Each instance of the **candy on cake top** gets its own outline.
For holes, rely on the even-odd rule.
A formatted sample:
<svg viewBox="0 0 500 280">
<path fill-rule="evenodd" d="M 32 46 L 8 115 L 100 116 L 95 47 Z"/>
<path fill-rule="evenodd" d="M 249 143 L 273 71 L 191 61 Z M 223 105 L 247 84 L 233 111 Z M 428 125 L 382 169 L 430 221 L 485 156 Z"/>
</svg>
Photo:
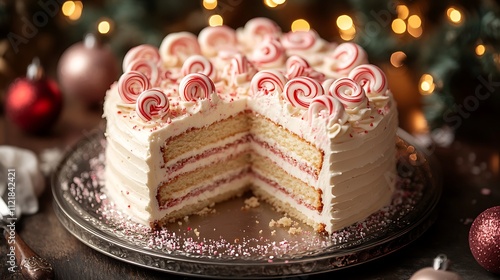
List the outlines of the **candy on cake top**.
<svg viewBox="0 0 500 280">
<path fill-rule="evenodd" d="M 122 103 L 117 105 L 140 118 L 146 124 L 166 124 L 185 114 L 191 114 L 215 104 L 243 98 L 258 98 L 274 96 L 291 117 L 297 117 L 310 122 L 316 119 L 323 119 L 332 138 L 350 126 L 355 130 L 366 131 L 373 127 L 373 119 L 382 117 L 390 111 L 391 94 L 387 87 L 387 78 L 381 69 L 368 63 L 366 52 L 356 43 L 343 43 L 339 45 L 325 41 L 313 30 L 284 33 L 273 21 L 263 18 L 251 19 L 244 27 L 235 30 L 226 26 L 207 27 L 197 36 L 188 32 L 173 33 L 166 36 L 159 48 L 145 44 L 132 48 L 123 59 L 123 73 L 118 82 L 117 88 Z"/>
</svg>

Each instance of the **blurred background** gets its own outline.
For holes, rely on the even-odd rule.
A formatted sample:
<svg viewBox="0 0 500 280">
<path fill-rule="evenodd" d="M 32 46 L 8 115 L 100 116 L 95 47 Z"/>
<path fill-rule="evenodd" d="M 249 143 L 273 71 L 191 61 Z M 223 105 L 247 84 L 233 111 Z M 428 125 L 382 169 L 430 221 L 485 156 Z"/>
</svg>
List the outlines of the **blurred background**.
<svg viewBox="0 0 500 280">
<path fill-rule="evenodd" d="M 500 0 L 466 1 L 443 1 L 421 0 L 406 1 L 378 0 L 371 1 L 353 0 L 333 1 L 307 0 L 195 0 L 189 1 L 161 0 L 99 0 L 77 1 L 51 0 L 0 0 L 0 104 L 9 105 L 5 99 L 6 91 L 15 79 L 25 76 L 27 67 L 37 56 L 48 75 L 60 85 L 68 78 L 56 73 L 63 55 L 71 46 L 81 43 L 86 34 L 93 33 L 104 43 L 109 45 L 118 64 L 130 47 L 143 43 L 149 43 L 158 46 L 163 38 L 171 32 L 186 31 L 197 33 L 206 26 L 223 24 L 235 28 L 242 27 L 249 19 L 260 16 L 271 18 L 286 32 L 297 30 L 314 29 L 325 39 L 338 42 L 353 41 L 363 46 L 367 51 L 371 62 L 383 68 L 389 77 L 390 85 L 399 105 L 401 127 L 415 135 L 421 135 L 423 141 L 432 141 L 446 146 L 458 136 L 481 142 L 486 138 L 497 144 L 500 139 L 500 125 L 492 125 L 493 121 L 500 120 Z M 69 67 L 79 58 L 86 59 L 85 54 L 80 53 L 63 62 Z M 62 93 L 66 101 L 75 99 L 72 93 L 63 88 Z M 94 64 L 85 69 L 89 73 L 102 66 Z"/>
</svg>

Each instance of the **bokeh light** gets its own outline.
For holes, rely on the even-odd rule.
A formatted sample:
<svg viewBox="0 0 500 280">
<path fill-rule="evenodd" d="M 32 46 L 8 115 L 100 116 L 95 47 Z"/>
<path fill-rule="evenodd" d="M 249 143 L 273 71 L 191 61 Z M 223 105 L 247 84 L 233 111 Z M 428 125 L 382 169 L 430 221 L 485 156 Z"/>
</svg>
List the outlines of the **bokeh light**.
<svg viewBox="0 0 500 280">
<path fill-rule="evenodd" d="M 394 19 L 391 26 L 394 33 L 399 34 L 403 34 L 406 30 L 406 24 L 403 19 L 398 18 L 396 19 Z"/>
<path fill-rule="evenodd" d="M 219 26 L 223 25 L 223 19 L 221 15 L 215 14 L 216 15 L 211 15 L 208 22 L 210 26 Z"/>
<path fill-rule="evenodd" d="M 428 74 L 423 74 L 420 79 L 419 88 L 420 93 L 423 95 L 429 95 L 433 93 L 435 88 L 435 84 L 432 75 Z"/>
<path fill-rule="evenodd" d="M 345 31 L 351 29 L 353 25 L 353 21 L 352 18 L 347 15 L 342 15 L 337 18 L 336 23 L 339 29 Z"/>
<path fill-rule="evenodd" d="M 99 33 L 104 34 L 105 34 L 109 33 L 111 29 L 111 25 L 109 21 L 107 20 L 103 20 L 98 23 L 98 27 L 97 28 Z"/>
<path fill-rule="evenodd" d="M 400 67 L 404 65 L 404 60 L 405 60 L 407 56 L 404 52 L 400 51 L 395 51 L 397 52 L 392 53 L 390 59 L 390 64 L 397 68 Z"/>
<path fill-rule="evenodd" d="M 293 32 L 298 31 L 306 31 L 310 30 L 310 26 L 308 22 L 306 20 L 302 19 L 298 19 L 294 21 L 293 21 L 291 25 L 291 29 Z"/>
<path fill-rule="evenodd" d="M 212 10 L 216 8 L 218 3 L 217 4 L 217 0 L 203 0 L 203 7 L 208 10 Z"/>
</svg>

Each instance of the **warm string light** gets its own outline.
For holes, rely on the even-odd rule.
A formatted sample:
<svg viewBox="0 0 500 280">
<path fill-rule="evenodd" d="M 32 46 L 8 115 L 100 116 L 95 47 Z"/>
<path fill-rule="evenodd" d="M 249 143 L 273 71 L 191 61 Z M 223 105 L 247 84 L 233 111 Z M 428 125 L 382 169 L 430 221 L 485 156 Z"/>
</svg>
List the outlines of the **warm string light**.
<svg viewBox="0 0 500 280">
<path fill-rule="evenodd" d="M 223 19 L 221 15 L 215 14 L 210 16 L 208 22 L 210 26 L 219 26 L 223 25 Z"/>
<path fill-rule="evenodd" d="M 111 30 L 111 25 L 110 21 L 106 20 L 103 20 L 99 22 L 97 28 L 99 33 L 102 34 L 108 34 Z"/>
<path fill-rule="evenodd" d="M 80 1 L 65 1 L 61 7 L 61 11 L 63 14 L 65 16 L 70 20 L 74 21 L 78 20 L 81 16 L 83 8 L 83 3 Z"/>
<path fill-rule="evenodd" d="M 203 0 L 203 7 L 208 10 L 212 10 L 216 8 L 218 4 L 217 1 L 218 0 Z"/>
<path fill-rule="evenodd" d="M 281 5 L 285 4 L 286 0 L 263 0 L 263 2 L 267 7 L 272 8 L 279 7 L 277 6 Z"/>
<path fill-rule="evenodd" d="M 337 26 L 339 30 L 340 36 L 343 40 L 348 41 L 352 40 L 355 36 L 356 32 L 355 27 L 353 21 L 351 17 L 347 15 L 342 15 L 337 18 L 336 23 Z"/>
<path fill-rule="evenodd" d="M 291 30 L 292 32 L 299 31 L 309 31 L 310 29 L 310 25 L 306 20 L 302 19 L 298 19 L 294 21 L 293 21 L 291 25 Z"/>
<path fill-rule="evenodd" d="M 419 90 L 422 95 L 429 95 L 433 93 L 435 88 L 435 84 L 432 75 L 428 74 L 423 74 L 420 79 L 419 86 Z"/>
<path fill-rule="evenodd" d="M 397 14 L 397 18 L 392 21 L 391 27 L 394 33 L 400 35 L 406 32 L 412 36 L 416 38 L 420 37 L 423 33 L 422 23 L 422 19 L 418 15 L 414 14 L 410 15 L 410 9 L 405 5 L 397 5 L 396 8 Z"/>
<path fill-rule="evenodd" d="M 449 7 L 446 12 L 447 17 L 450 22 L 454 24 L 459 25 L 463 22 L 463 14 L 460 9 L 459 9 L 455 7 Z"/>
<path fill-rule="evenodd" d="M 482 44 L 478 44 L 475 49 L 475 51 L 476 55 L 480 56 L 484 55 L 484 54 L 486 50 L 485 46 Z"/>
<path fill-rule="evenodd" d="M 406 58 L 407 57 L 405 53 L 401 51 L 397 51 L 393 53 L 392 53 L 390 58 L 390 62 L 394 67 L 398 68 L 404 65 L 404 61 Z"/>
</svg>

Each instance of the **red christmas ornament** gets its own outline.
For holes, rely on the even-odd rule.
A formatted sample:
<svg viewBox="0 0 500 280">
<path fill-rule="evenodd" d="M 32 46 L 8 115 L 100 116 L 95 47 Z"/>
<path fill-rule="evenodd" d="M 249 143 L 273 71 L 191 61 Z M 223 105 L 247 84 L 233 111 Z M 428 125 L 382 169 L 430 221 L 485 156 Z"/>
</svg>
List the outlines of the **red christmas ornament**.
<svg viewBox="0 0 500 280">
<path fill-rule="evenodd" d="M 440 254 L 434 260 L 433 267 L 425 268 L 421 269 L 411 276 L 410 280 L 462 280 L 463 278 L 455 272 L 449 271 L 447 270 L 450 263 L 446 255 Z"/>
<path fill-rule="evenodd" d="M 480 265 L 488 271 L 495 273 L 500 274 L 500 206 L 496 206 L 488 209 L 478 215 L 472 224 L 469 233 L 469 246 L 473 256 Z"/>
<path fill-rule="evenodd" d="M 49 131 L 57 120 L 62 109 L 63 102 L 62 95 L 55 81 L 44 76 L 39 60 L 35 58 L 32 63 L 27 67 L 27 77 L 18 79 L 13 82 L 7 90 L 5 104 L 6 117 L 25 132 L 37 134 Z"/>
<path fill-rule="evenodd" d="M 88 34 L 85 38 L 83 42 L 77 43 L 71 46 L 63 53 L 58 64 L 58 79 L 63 92 L 72 96 L 90 106 L 101 105 L 104 99 L 105 94 L 113 82 L 117 80 L 119 73 L 118 61 L 112 51 L 108 46 L 103 44 L 92 34 Z"/>
</svg>

